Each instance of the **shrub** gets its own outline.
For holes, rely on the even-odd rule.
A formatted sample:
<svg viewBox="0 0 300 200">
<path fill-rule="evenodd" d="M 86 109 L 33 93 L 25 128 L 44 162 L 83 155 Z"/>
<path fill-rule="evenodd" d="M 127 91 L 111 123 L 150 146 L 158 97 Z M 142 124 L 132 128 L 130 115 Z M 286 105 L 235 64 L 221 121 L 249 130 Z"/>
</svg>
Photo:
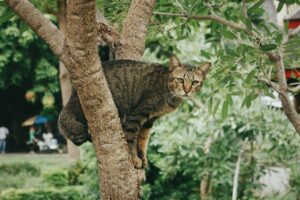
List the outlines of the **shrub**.
<svg viewBox="0 0 300 200">
<path fill-rule="evenodd" d="M 10 189 L 2 192 L 0 196 L 0 200 L 80 200 L 85 199 L 86 193 L 84 188 L 80 186 L 76 186 L 71 187 L 63 187 L 62 189 L 52 188 L 32 189 L 28 190 L 16 189 Z"/>
<path fill-rule="evenodd" d="M 79 176 L 85 172 L 85 167 L 83 167 L 83 163 L 82 165 L 79 161 L 75 163 L 74 164 L 67 168 L 68 177 L 69 185 L 78 185 L 82 183 L 79 179 Z"/>
<path fill-rule="evenodd" d="M 2 173 L 0 179 L 0 191 L 1 191 L 8 188 L 19 188 L 23 186 L 25 182 L 27 176 L 26 176 L 23 174 L 17 175 L 19 176 L 14 176 L 4 173 Z"/>
<path fill-rule="evenodd" d="M 59 169 L 61 170 L 57 170 L 53 171 L 43 174 L 43 181 L 50 186 L 57 187 L 59 187 L 68 186 L 69 182 L 68 174 L 66 170 Z"/>
<path fill-rule="evenodd" d="M 0 169 L 1 173 L 6 174 L 12 175 L 15 176 L 22 173 L 29 174 L 33 176 L 39 176 L 40 174 L 40 168 L 32 164 L 27 162 L 22 162 L 24 163 L 14 163 L 2 164 L 0 165 Z"/>
</svg>

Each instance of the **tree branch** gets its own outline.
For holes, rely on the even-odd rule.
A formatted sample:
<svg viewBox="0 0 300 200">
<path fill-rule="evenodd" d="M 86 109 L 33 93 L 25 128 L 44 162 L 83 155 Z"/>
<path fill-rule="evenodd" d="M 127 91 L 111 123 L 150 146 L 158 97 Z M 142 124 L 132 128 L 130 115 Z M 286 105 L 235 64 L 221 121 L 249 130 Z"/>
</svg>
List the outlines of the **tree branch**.
<svg viewBox="0 0 300 200">
<path fill-rule="evenodd" d="M 264 83 L 269 86 L 277 92 L 279 93 L 280 92 L 279 87 L 277 84 L 268 79 L 261 76 L 258 76 L 257 79 L 259 81 L 263 83 Z"/>
<path fill-rule="evenodd" d="M 123 23 L 123 28 L 121 34 L 120 42 L 120 46 L 121 47 L 117 48 L 116 55 L 118 59 L 125 59 L 140 60 L 143 54 L 145 46 L 145 41 L 148 27 L 156 1 L 157 0 L 132 0 L 132 2 L 127 15 Z"/>
<path fill-rule="evenodd" d="M 236 30 L 241 30 L 245 31 L 246 29 L 246 27 L 242 25 L 229 21 L 221 17 L 214 15 L 205 15 L 201 16 L 195 15 L 182 14 L 178 13 L 171 13 L 157 12 L 153 12 L 153 14 L 158 15 L 164 16 L 179 17 L 188 19 L 203 20 L 210 20 L 218 22 L 222 24 L 230 27 Z"/>
<path fill-rule="evenodd" d="M 246 140 L 248 139 L 244 140 L 242 146 L 238 155 L 238 159 L 237 160 L 234 174 L 233 183 L 232 200 L 237 200 L 238 188 L 238 181 L 240 169 L 240 166 L 243 154 L 244 154 L 245 147 L 248 140 Z"/>
<path fill-rule="evenodd" d="M 279 97 L 281 101 L 283 109 L 283 110 L 290 121 L 294 127 L 296 131 L 300 134 L 300 116 L 296 111 L 293 104 L 292 103 L 289 99 L 288 92 L 288 88 L 285 76 L 285 73 L 283 61 L 280 55 L 278 55 L 273 53 L 268 55 L 270 59 L 270 60 L 274 58 L 278 58 L 272 62 L 276 63 L 275 64 L 277 70 L 277 74 L 279 87 Z"/>
<path fill-rule="evenodd" d="M 63 33 L 48 19 L 37 9 L 27 0 L 5 0 L 5 3 L 22 19 L 27 23 L 29 27 L 39 35 L 50 47 L 53 52 L 60 57 L 64 52 L 65 37 Z"/>
<path fill-rule="evenodd" d="M 119 44 L 120 40 L 120 35 L 118 31 L 108 22 L 101 12 L 97 9 L 96 12 L 96 18 L 97 30 L 98 34 L 107 44 L 112 50 L 116 51 L 117 47 L 121 44 Z"/>
</svg>

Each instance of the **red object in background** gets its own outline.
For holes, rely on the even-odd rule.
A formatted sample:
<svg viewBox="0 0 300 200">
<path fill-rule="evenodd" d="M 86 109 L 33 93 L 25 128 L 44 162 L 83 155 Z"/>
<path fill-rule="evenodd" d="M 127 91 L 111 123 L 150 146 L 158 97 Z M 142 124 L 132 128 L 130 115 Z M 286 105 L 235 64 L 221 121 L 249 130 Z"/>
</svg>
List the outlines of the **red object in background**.
<svg viewBox="0 0 300 200">
<path fill-rule="evenodd" d="M 298 20 L 290 20 L 288 26 L 289 29 L 294 29 L 298 27 L 299 25 L 300 27 L 300 19 L 296 19 Z"/>
<path fill-rule="evenodd" d="M 293 79 L 298 78 L 300 77 L 300 69 L 285 69 L 285 75 L 286 79 L 295 78 Z"/>
</svg>

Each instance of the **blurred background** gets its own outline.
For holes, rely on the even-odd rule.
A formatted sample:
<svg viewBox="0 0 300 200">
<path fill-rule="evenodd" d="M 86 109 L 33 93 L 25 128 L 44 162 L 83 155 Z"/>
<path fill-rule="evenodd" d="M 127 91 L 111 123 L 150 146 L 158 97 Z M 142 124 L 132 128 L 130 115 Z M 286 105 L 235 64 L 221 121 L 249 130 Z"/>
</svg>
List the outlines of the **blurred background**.
<svg viewBox="0 0 300 200">
<path fill-rule="evenodd" d="M 151 62 L 158 62 L 167 65 L 169 56 L 174 52 L 182 62 L 197 65 L 208 60 L 214 63 L 214 68 L 209 74 L 201 91 L 197 96 L 187 101 L 175 112 L 160 119 L 153 127 L 149 150 L 149 167 L 146 171 L 147 181 L 143 184 L 144 200 L 178 200 L 211 199 L 222 200 L 231 199 L 233 187 L 238 185 L 238 199 L 300 200 L 300 138 L 281 110 L 281 105 L 273 91 L 254 78 L 260 71 L 255 63 L 259 61 L 270 75 L 274 73 L 270 63 L 262 59 L 261 54 L 249 43 L 240 43 L 249 40 L 224 26 L 210 21 L 193 21 L 154 15 L 150 25 L 143 60 Z M 0 196 L 2 200 L 79 199 L 95 200 L 99 198 L 98 178 L 94 148 L 89 142 L 78 148 L 73 145 L 60 134 L 57 125 L 57 116 L 65 103 L 64 96 L 70 92 L 70 83 L 66 78 L 65 70 L 44 42 L 19 19 L 4 6 L 1 0 L 0 17 L 0 127 L 6 127 L 9 132 L 6 139 L 6 152 L 0 155 Z M 155 11 L 179 13 L 183 9 L 190 10 L 192 14 L 222 13 L 223 17 L 235 21 L 241 16 L 241 1 L 176 1 L 158 0 Z M 271 41 L 279 31 L 264 21 L 265 11 L 262 5 L 263 1 L 250 1 L 248 6 L 251 22 L 261 28 L 259 34 L 264 36 L 265 41 Z M 98 1 L 98 7 L 113 24 L 120 29 L 122 21 L 126 15 L 130 1 Z M 276 0 L 275 5 L 281 7 L 277 17 L 282 27 L 289 28 L 289 22 L 300 19 L 299 8 L 295 1 L 287 2 L 283 6 Z M 59 20 L 60 1 L 32 1 L 52 22 L 63 26 Z M 102 62 L 114 59 L 114 53 L 100 40 L 99 52 Z M 300 67 L 298 58 L 290 62 L 291 67 Z M 233 180 L 238 171 L 238 176 Z"/>
</svg>

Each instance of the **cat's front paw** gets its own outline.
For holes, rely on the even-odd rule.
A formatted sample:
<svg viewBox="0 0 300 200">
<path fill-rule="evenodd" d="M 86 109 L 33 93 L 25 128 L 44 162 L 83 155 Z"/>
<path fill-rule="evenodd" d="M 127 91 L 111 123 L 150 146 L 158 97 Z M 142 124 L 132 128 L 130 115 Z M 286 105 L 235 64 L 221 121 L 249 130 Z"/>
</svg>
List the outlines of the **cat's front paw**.
<svg viewBox="0 0 300 200">
<path fill-rule="evenodd" d="M 137 169 L 141 169 L 142 168 L 142 164 L 143 164 L 141 159 L 137 156 L 133 156 L 131 157 L 134 167 Z"/>
<path fill-rule="evenodd" d="M 145 155 L 143 158 L 142 156 L 142 168 L 144 169 L 148 167 L 148 161 Z"/>
</svg>

